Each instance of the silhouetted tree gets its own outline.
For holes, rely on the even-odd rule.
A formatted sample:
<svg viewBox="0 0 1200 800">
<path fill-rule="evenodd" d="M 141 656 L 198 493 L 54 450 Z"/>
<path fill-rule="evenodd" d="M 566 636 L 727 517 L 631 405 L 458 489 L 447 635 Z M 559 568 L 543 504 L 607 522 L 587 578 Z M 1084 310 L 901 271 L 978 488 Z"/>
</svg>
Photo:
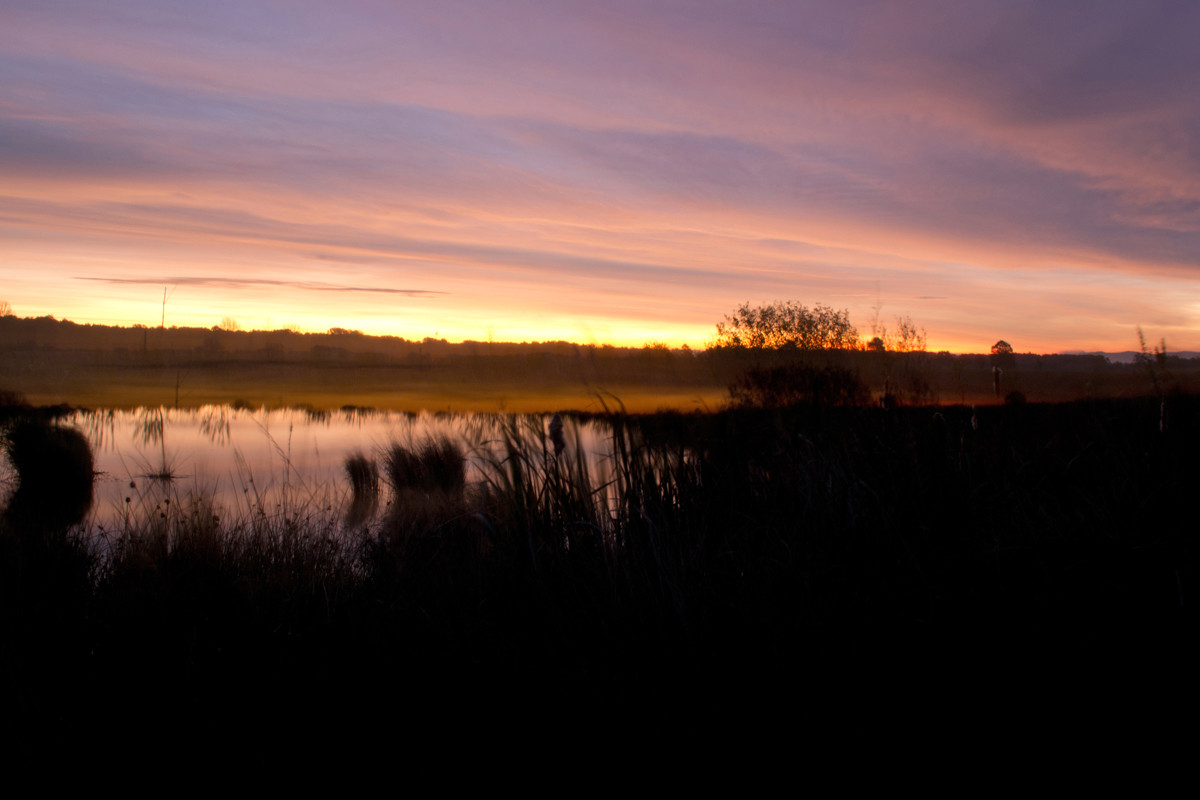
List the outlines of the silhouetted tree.
<svg viewBox="0 0 1200 800">
<path fill-rule="evenodd" d="M 732 315 L 727 315 L 723 322 L 717 323 L 717 335 L 711 346 L 719 348 L 787 349 L 807 350 L 850 349 L 858 344 L 858 332 L 850 322 L 846 309 L 839 311 L 819 303 L 811 309 L 792 301 L 778 302 L 754 308 L 745 303 Z"/>
<path fill-rule="evenodd" d="M 1000 340 L 992 346 L 990 359 L 993 367 L 998 367 L 1001 369 L 1010 369 L 1015 366 L 1015 358 L 1012 346 L 1004 340 Z"/>
</svg>

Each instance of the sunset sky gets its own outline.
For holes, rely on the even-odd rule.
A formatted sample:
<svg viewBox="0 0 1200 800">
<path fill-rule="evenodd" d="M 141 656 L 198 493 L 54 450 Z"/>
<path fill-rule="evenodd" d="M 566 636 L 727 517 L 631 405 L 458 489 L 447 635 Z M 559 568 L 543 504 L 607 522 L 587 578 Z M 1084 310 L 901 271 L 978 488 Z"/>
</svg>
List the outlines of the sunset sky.
<svg viewBox="0 0 1200 800">
<path fill-rule="evenodd" d="M 346 327 L 413 338 L 551 340 L 640 345 L 649 340 L 702 347 L 721 318 L 741 304 L 788 300 L 848 309 L 861 334 L 906 314 L 928 330 L 929 349 L 983 352 L 1002 337 L 1021 352 L 1134 349 L 1138 327 L 1173 350 L 1200 350 L 1200 3 L 1147 1 L 696 2 L 575 0 L 485 2 L 97 0 L 0 0 L 0 296 L 18 316 L 52 315 L 89 323 L 159 325 L 170 325 L 210 327 L 231 316 L 247 329 Z"/>
</svg>

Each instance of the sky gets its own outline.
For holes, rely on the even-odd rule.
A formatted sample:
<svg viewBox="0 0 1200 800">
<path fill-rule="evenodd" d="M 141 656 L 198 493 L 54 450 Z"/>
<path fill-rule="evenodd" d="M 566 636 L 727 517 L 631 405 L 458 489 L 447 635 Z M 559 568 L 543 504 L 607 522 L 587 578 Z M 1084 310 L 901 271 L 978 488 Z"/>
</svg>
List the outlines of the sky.
<svg viewBox="0 0 1200 800">
<path fill-rule="evenodd" d="M 904 315 L 926 329 L 929 349 L 984 353 L 1001 337 L 1020 352 L 1136 349 L 1138 328 L 1172 350 L 1200 350 L 1200 7 L 1192 0 L 806 2 L 624 0 L 464 2 L 212 0 L 0 0 L 0 298 L 19 316 L 52 315 L 82 323 L 212 326 L 232 317 L 243 329 L 344 329 L 419 338 L 705 346 L 719 321 L 741 305 L 788 301 L 845 309 L 864 337 Z"/>
</svg>

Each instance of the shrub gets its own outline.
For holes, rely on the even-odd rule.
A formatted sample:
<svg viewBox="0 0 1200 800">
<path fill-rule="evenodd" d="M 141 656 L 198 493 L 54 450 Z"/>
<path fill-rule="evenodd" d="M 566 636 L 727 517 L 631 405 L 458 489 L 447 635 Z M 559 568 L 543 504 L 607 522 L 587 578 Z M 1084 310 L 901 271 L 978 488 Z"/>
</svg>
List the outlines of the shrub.
<svg viewBox="0 0 1200 800">
<path fill-rule="evenodd" d="M 14 423 L 4 435 L 4 448 L 18 475 L 18 488 L 11 500 L 6 514 L 19 524 L 38 527 L 63 528 L 81 521 L 91 505 L 93 494 L 94 466 L 92 451 L 86 438 L 77 429 L 27 420 Z"/>
<path fill-rule="evenodd" d="M 733 405 L 740 407 L 776 408 L 800 405 L 825 406 L 857 406 L 869 403 L 869 394 L 855 372 L 835 366 L 818 367 L 807 365 L 791 365 L 769 368 L 755 368 L 748 371 L 729 387 Z"/>
<path fill-rule="evenodd" d="M 819 303 L 812 309 L 791 301 L 756 307 L 744 304 L 731 316 L 717 324 L 717 335 L 712 347 L 806 350 L 852 349 L 859 340 L 856 328 L 851 324 L 846 310 L 839 311 Z"/>
</svg>

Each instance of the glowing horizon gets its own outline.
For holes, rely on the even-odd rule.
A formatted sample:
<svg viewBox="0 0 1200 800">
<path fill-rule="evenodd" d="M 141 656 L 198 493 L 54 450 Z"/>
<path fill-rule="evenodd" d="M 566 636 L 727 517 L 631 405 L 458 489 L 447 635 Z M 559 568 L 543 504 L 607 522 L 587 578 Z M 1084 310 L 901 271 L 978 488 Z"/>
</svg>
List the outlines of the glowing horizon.
<svg viewBox="0 0 1200 800">
<path fill-rule="evenodd" d="M 53 316 L 83 323 L 159 325 L 167 288 L 166 325 L 210 327 L 231 316 L 245 329 L 340 327 L 412 339 L 553 341 L 640 346 L 650 341 L 701 348 L 738 304 L 786 300 L 844 308 L 865 339 L 875 316 L 887 327 L 906 314 L 927 331 L 930 351 L 985 352 L 1000 338 L 1021 352 L 1136 350 L 1138 328 L 1173 351 L 1200 350 L 1200 124 L 1193 107 L 1200 62 L 1191 33 L 1200 29 L 1200 7 L 1186 2 L 958 5 L 927 2 L 865 7 L 837 2 L 765 3 L 398 3 L 349 2 L 332 8 L 262 0 L 214 8 L 169 2 L 12 2 L 0 31 L 0 296 L 19 316 Z"/>
</svg>

